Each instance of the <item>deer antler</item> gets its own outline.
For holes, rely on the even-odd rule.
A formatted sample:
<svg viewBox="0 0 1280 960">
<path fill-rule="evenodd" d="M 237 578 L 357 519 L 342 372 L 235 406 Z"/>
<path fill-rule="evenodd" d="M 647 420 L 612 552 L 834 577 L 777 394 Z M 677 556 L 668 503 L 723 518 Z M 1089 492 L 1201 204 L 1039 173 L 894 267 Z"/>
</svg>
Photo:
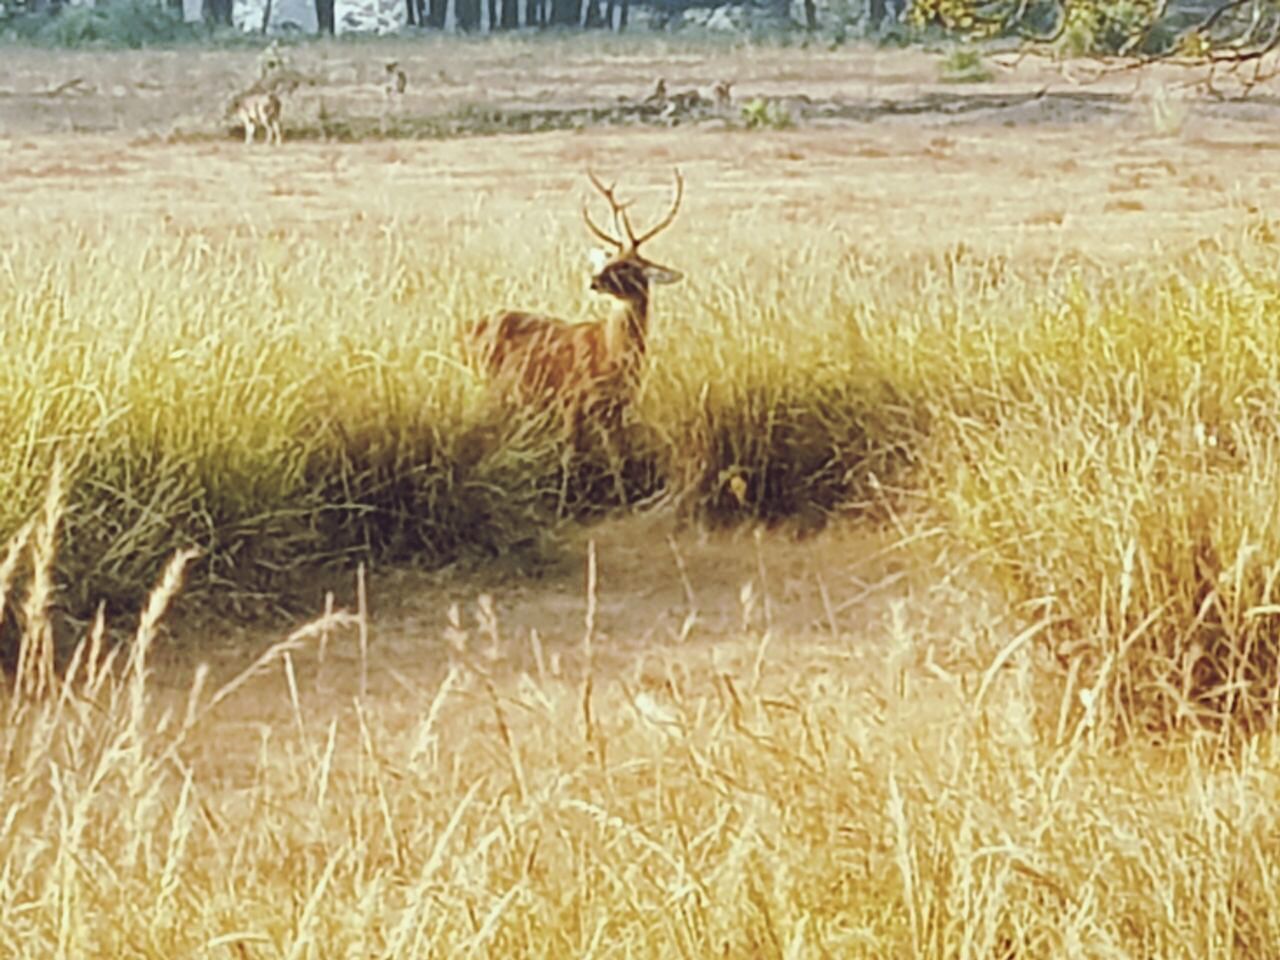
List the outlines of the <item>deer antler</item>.
<svg viewBox="0 0 1280 960">
<path fill-rule="evenodd" d="M 585 202 L 583 206 L 583 215 L 588 227 L 595 236 L 621 250 L 636 251 L 639 246 L 667 228 L 674 220 L 678 212 L 683 196 L 683 178 L 677 168 L 674 173 L 676 187 L 674 200 L 671 208 L 660 222 L 638 238 L 631 223 L 627 209 L 631 204 L 618 201 L 614 194 L 616 184 L 606 187 L 590 170 L 586 174 L 595 188 L 609 203 L 614 217 L 615 229 L 620 222 L 627 238 L 625 242 L 607 233 L 592 220 Z"/>
<path fill-rule="evenodd" d="M 677 214 L 682 200 L 684 183 L 679 168 L 674 168 L 675 194 L 672 206 L 664 218 L 655 226 L 638 238 L 636 238 L 630 228 L 629 220 L 625 220 L 633 250 L 671 225 Z"/>
<path fill-rule="evenodd" d="M 597 191 L 601 193 L 610 205 L 616 226 L 626 206 L 618 202 L 613 194 L 617 184 L 606 188 L 593 172 L 587 170 L 587 176 Z M 624 249 L 625 245 L 623 241 L 607 233 L 592 220 L 586 203 L 584 200 L 582 211 L 584 219 L 589 229 L 596 237 L 620 250 Z"/>
</svg>

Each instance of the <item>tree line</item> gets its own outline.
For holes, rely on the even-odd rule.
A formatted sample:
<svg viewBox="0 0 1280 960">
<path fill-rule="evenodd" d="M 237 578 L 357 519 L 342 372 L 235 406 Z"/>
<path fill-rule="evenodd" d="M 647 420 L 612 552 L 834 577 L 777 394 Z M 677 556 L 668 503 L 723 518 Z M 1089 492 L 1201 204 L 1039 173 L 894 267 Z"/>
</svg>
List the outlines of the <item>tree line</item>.
<svg viewBox="0 0 1280 960">
<path fill-rule="evenodd" d="M 460 32 L 479 32 L 486 26 L 493 31 L 554 27 L 626 30 L 630 17 L 630 0 L 405 0 L 407 25 L 421 28 L 443 30 L 448 20 L 449 4 L 453 3 L 454 24 Z M 233 0 L 204 0 L 204 19 L 213 24 L 231 25 Z M 314 0 L 319 32 L 331 34 L 335 31 L 335 0 Z M 673 11 L 685 5 L 677 1 L 663 5 Z M 773 5 L 786 5 L 780 0 L 774 0 Z"/>
</svg>

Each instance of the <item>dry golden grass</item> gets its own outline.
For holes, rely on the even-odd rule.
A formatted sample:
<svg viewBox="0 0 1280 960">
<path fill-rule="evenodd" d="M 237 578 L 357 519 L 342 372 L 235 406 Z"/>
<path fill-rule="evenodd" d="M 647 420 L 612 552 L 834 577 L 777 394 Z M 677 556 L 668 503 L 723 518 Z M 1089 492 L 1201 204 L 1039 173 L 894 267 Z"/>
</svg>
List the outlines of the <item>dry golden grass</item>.
<svg viewBox="0 0 1280 960">
<path fill-rule="evenodd" d="M 4 950 L 13 957 L 82 956 L 675 956 L 1272 956 L 1277 937 L 1272 812 L 1278 757 L 1270 734 L 1234 751 L 1188 740 L 1160 748 L 1112 741 L 1093 713 L 1062 704 L 1023 633 L 960 616 L 946 640 L 980 668 L 938 662 L 939 634 L 920 634 L 898 601 L 875 651 L 855 651 L 842 636 L 794 643 L 768 626 L 768 579 L 743 592 L 741 631 L 720 641 L 655 645 L 628 662 L 603 648 L 592 553 L 575 646 L 552 648 L 504 623 L 488 602 L 449 617 L 434 663 L 406 674 L 379 663 L 381 637 L 363 609 L 331 612 L 265 649 L 251 665 L 219 679 L 200 666 L 185 692 L 161 685 L 151 664 L 159 618 L 177 590 L 186 555 L 171 561 L 130 644 L 107 646 L 99 621 L 48 690 L 23 683 L 5 697 L 1 911 Z M 44 566 L 56 501 L 22 557 Z M 33 590 L 26 637 L 48 628 Z"/>
<path fill-rule="evenodd" d="M 591 133 L 411 146 L 304 144 L 253 157 L 229 143 L 163 146 L 36 136 L 1 160 L 14 231 L 0 258 L 0 392 L 5 397 L 0 582 L 13 679 L 5 689 L 0 847 L 0 943 L 11 956 L 681 956 L 1264 957 L 1276 955 L 1276 609 L 1280 535 L 1268 497 L 1277 478 L 1277 236 L 1265 210 L 1277 189 L 1261 127 L 1197 112 L 1182 139 L 1153 141 L 1099 124 L 1007 132 L 995 122 L 846 130 Z M 656 298 L 651 361 L 636 415 L 635 458 L 714 520 L 835 513 L 856 519 L 807 543 L 675 532 L 665 513 L 568 534 L 555 520 L 561 455 L 532 424 L 485 435 L 483 384 L 456 362 L 458 327 L 499 304 L 589 314 L 574 192 L 582 165 L 622 171 L 642 204 L 659 203 L 674 160 L 690 182 L 687 210 L 654 252 L 689 278 Z M 175 654 L 160 623 L 179 586 L 203 598 L 280 590 L 330 560 L 449 559 L 470 544 L 520 556 L 552 534 L 568 556 L 587 535 L 586 574 L 535 581 L 459 573 L 396 588 L 385 572 L 294 634 L 221 647 L 217 635 L 185 633 Z M 102 596 L 114 604 L 67 641 L 64 607 L 91 611 Z M 109 636 L 120 610 L 138 624 L 121 643 Z"/>
</svg>

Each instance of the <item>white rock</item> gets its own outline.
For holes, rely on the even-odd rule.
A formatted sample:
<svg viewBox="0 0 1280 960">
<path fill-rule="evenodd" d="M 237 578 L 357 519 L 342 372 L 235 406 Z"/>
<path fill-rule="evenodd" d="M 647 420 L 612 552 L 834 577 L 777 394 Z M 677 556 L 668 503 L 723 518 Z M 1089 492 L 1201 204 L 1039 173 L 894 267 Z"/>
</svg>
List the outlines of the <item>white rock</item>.
<svg viewBox="0 0 1280 960">
<path fill-rule="evenodd" d="M 314 3 L 310 0 L 274 0 L 269 30 L 274 33 L 297 31 L 307 34 L 315 34 L 318 30 L 318 21 Z"/>
<path fill-rule="evenodd" d="M 266 0 L 233 0 L 232 17 L 233 26 L 244 32 L 256 32 L 261 30 L 266 6 Z"/>
<path fill-rule="evenodd" d="M 335 0 L 335 32 L 339 34 L 350 33 L 367 33 L 386 34 L 395 32 L 405 25 L 407 18 L 406 0 Z"/>
</svg>

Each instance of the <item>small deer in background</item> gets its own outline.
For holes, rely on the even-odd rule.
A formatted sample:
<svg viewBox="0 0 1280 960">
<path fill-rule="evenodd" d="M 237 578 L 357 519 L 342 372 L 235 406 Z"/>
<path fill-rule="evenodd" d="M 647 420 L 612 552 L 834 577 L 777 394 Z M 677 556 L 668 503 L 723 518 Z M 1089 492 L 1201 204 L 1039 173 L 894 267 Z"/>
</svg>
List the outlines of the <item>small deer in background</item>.
<svg viewBox="0 0 1280 960">
<path fill-rule="evenodd" d="M 384 94 L 389 101 L 403 96 L 407 88 L 407 74 L 400 67 L 397 61 L 388 61 L 385 66 Z"/>
<path fill-rule="evenodd" d="M 665 105 L 668 97 L 665 79 L 661 77 L 657 79 L 654 89 L 642 102 L 648 104 Z"/>
<path fill-rule="evenodd" d="M 289 69 L 289 64 L 287 58 L 281 48 L 278 40 L 273 39 L 259 56 L 258 63 L 260 81 L 266 80 L 278 73 Z"/>
<path fill-rule="evenodd" d="M 253 143 L 256 138 L 256 131 L 260 126 L 264 131 L 266 143 L 282 144 L 281 113 L 281 101 L 274 92 L 252 90 L 235 97 L 229 105 L 228 113 L 244 126 L 245 145 Z"/>
<path fill-rule="evenodd" d="M 676 170 L 674 199 L 666 215 L 646 232 L 636 234 L 625 204 L 615 197 L 614 186 L 606 187 L 590 172 L 587 177 L 610 206 L 618 236 L 608 233 L 594 222 L 585 203 L 582 212 L 589 231 L 614 249 L 591 280 L 591 289 L 617 299 L 620 310 L 607 320 L 575 324 L 552 317 L 516 311 L 503 312 L 478 322 L 469 332 L 469 349 L 506 403 L 543 410 L 556 407 L 562 412 L 567 439 L 578 447 L 589 420 L 612 437 L 621 425 L 622 412 L 634 398 L 646 352 L 651 284 L 672 284 L 683 278 L 679 272 L 644 258 L 639 247 L 669 227 L 677 215 L 683 195 L 683 178 Z"/>
<path fill-rule="evenodd" d="M 732 100 L 732 88 L 735 82 L 727 80 L 721 80 L 715 84 L 713 90 L 714 100 L 717 107 L 724 108 L 731 106 Z"/>
</svg>

